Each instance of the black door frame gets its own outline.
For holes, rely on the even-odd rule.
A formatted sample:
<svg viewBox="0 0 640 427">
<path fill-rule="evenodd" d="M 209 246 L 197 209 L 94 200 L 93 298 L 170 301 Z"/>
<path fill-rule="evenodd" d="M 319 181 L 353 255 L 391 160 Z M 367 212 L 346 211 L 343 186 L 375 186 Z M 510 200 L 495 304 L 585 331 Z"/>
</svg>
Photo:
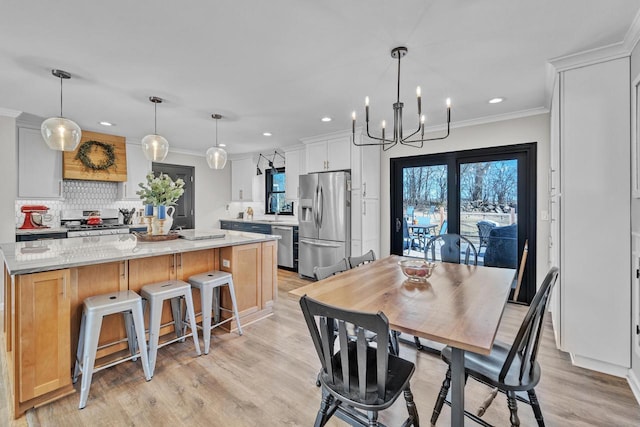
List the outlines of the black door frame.
<svg viewBox="0 0 640 427">
<path fill-rule="evenodd" d="M 195 220 L 194 214 L 195 210 L 195 167 L 191 166 L 152 162 L 152 171 L 156 176 L 160 173 L 164 173 L 168 175 L 175 181 L 179 176 L 185 181 L 184 194 L 178 199 L 174 216 L 173 229 L 180 227 L 183 229 L 190 229 L 194 228 Z"/>
<path fill-rule="evenodd" d="M 537 207 L 537 142 L 503 146 L 396 158 L 390 158 L 390 253 L 402 256 L 402 227 L 397 226 L 403 215 L 403 169 L 407 168 L 443 164 L 447 164 L 448 182 L 447 190 L 448 204 L 448 217 L 456 219 L 448 222 L 450 232 L 459 233 L 459 204 L 460 184 L 458 179 L 459 164 L 486 161 L 492 161 L 516 158 L 523 167 L 518 166 L 518 223 L 523 226 L 518 226 L 518 267 L 522 256 L 524 241 L 528 238 L 528 253 L 522 286 L 518 301 L 529 304 L 536 292 L 536 267 L 537 241 L 536 237 Z"/>
</svg>

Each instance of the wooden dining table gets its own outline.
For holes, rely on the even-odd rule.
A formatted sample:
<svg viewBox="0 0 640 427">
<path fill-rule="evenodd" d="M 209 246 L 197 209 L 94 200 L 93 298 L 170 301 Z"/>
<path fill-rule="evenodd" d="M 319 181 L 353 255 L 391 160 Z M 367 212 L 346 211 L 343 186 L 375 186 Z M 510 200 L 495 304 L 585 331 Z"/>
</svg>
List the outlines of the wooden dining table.
<svg viewBox="0 0 640 427">
<path fill-rule="evenodd" d="M 490 267 L 448 263 L 438 263 L 431 276 L 426 282 L 410 282 L 402 272 L 398 263 L 403 257 L 392 255 L 291 291 L 290 295 L 297 297 L 307 296 L 324 303 L 345 309 L 373 313 L 382 312 L 387 316 L 390 329 L 449 345 L 452 349 L 451 426 L 464 426 L 464 352 L 469 351 L 485 355 L 490 353 L 510 291 L 515 270 Z"/>
</svg>

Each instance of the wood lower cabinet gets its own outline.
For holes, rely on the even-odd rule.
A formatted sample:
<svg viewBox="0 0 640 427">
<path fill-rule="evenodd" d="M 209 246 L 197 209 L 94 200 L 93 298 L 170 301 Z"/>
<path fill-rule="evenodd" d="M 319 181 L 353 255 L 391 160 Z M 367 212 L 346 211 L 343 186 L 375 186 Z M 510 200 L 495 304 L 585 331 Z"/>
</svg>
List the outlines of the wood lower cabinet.
<svg viewBox="0 0 640 427">
<path fill-rule="evenodd" d="M 19 415 L 31 406 L 74 392 L 71 383 L 71 350 L 70 339 L 71 289 L 70 270 L 66 269 L 16 276 L 14 289 L 15 295 L 15 340 L 13 344 L 14 354 L 14 393 L 15 413 Z"/>
<path fill-rule="evenodd" d="M 232 273 L 239 313 L 243 326 L 271 314 L 277 287 L 277 242 L 273 241 L 222 248 L 220 248 L 220 269 Z M 222 306 L 231 310 L 231 302 L 226 286 L 222 292 Z M 223 312 L 221 317 L 228 318 L 230 314 Z M 231 330 L 236 328 L 235 322 L 231 322 Z"/>
</svg>

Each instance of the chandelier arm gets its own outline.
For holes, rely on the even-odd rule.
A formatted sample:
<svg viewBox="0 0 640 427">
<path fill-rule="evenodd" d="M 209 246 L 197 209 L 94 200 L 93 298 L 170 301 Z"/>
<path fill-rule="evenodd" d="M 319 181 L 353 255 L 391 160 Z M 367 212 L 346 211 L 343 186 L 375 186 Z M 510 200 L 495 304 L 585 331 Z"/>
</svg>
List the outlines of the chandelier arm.
<svg viewBox="0 0 640 427">
<path fill-rule="evenodd" d="M 415 143 L 419 142 L 421 143 L 431 141 L 442 140 L 447 138 L 450 134 L 450 125 L 451 124 L 447 123 L 447 131 L 445 135 L 443 136 L 431 138 L 422 138 L 418 140 L 410 140 L 406 139 L 401 141 L 401 144 L 406 145 L 410 145 L 410 143 Z"/>
</svg>

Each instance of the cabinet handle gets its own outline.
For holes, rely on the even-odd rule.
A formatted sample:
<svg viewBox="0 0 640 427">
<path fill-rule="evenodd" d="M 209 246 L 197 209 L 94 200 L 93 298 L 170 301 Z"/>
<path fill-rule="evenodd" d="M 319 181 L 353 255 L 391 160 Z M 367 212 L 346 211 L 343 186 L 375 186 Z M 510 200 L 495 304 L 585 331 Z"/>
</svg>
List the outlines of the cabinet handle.
<svg viewBox="0 0 640 427">
<path fill-rule="evenodd" d="M 366 197 L 366 191 L 367 193 L 366 186 L 366 182 L 365 182 L 362 184 L 363 188 L 363 192 L 362 197 Z"/>
<path fill-rule="evenodd" d="M 121 275 L 123 279 L 126 279 L 126 266 L 125 261 L 122 261 L 121 265 L 122 271 Z"/>
<path fill-rule="evenodd" d="M 63 299 L 66 300 L 67 298 L 67 285 L 66 276 L 63 276 Z"/>
<path fill-rule="evenodd" d="M 181 269 L 182 267 L 182 255 L 180 252 L 178 255 L 177 253 L 178 261 L 178 268 Z"/>
<path fill-rule="evenodd" d="M 170 272 L 172 276 L 175 274 L 175 255 L 171 255 L 170 258 L 170 263 L 171 261 L 170 268 Z"/>
<path fill-rule="evenodd" d="M 62 186 L 63 188 L 62 184 L 62 180 L 59 180 L 59 197 L 62 197 L 63 193 Z"/>
<path fill-rule="evenodd" d="M 239 199 L 242 200 L 243 198 L 243 190 L 239 190 Z"/>
<path fill-rule="evenodd" d="M 128 194 L 127 193 L 127 183 L 125 183 L 127 182 L 123 183 L 123 194 L 124 198 L 126 198 Z"/>
</svg>

